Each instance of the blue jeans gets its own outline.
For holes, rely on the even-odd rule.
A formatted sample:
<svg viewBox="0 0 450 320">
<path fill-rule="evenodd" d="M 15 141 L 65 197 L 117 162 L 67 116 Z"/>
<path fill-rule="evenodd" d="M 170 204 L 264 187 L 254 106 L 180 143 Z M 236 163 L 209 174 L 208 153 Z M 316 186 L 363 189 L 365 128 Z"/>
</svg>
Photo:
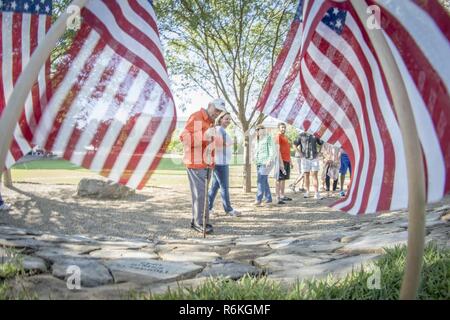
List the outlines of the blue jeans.
<svg viewBox="0 0 450 320">
<path fill-rule="evenodd" d="M 269 184 L 268 181 L 268 175 L 266 174 L 261 174 L 264 170 L 264 166 L 262 165 L 258 165 L 257 168 L 257 191 L 256 198 L 257 202 L 261 202 L 263 200 L 263 196 L 266 200 L 266 202 L 272 202 L 272 197 Z"/>
<path fill-rule="evenodd" d="M 350 160 L 347 154 L 343 154 L 341 155 L 340 164 L 340 169 L 339 171 L 341 175 L 345 175 L 347 174 L 347 170 L 349 170 L 351 177 L 352 171 L 352 169 Z"/>
<path fill-rule="evenodd" d="M 224 210 L 227 214 L 234 210 L 233 209 L 230 202 L 229 189 L 229 165 L 216 165 L 214 169 L 211 188 L 208 195 L 209 197 L 209 210 L 212 210 L 215 198 L 220 187 L 221 192 L 221 196 Z"/>
</svg>

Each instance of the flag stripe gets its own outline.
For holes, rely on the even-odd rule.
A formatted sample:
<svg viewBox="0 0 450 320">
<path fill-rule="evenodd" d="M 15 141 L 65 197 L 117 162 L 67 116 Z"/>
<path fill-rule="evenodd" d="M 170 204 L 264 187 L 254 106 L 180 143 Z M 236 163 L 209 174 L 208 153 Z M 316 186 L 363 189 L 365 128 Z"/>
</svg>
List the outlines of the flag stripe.
<svg viewBox="0 0 450 320">
<path fill-rule="evenodd" d="M 122 1 L 113 0 L 109 1 L 92 0 L 82 12 L 84 23 L 79 31 L 67 56 L 63 59 L 54 90 L 47 105 L 38 129 L 38 140 L 43 142 L 51 149 L 62 153 L 65 159 L 99 173 L 109 179 L 134 188 L 143 188 L 165 149 L 167 138 L 174 129 L 176 120 L 175 107 L 168 83 L 168 77 L 162 53 L 153 12 L 148 2 L 142 13 L 134 11 L 142 6 L 144 2 L 134 0 Z M 144 17 L 151 18 L 148 22 Z"/>
<path fill-rule="evenodd" d="M 62 90 L 49 102 L 51 106 L 53 101 L 58 111 L 55 118 L 55 123 L 52 124 L 53 130 L 46 144 L 46 148 L 50 150 L 54 150 L 59 153 L 64 151 L 65 143 L 68 139 L 70 122 L 63 121 L 66 119 L 73 119 L 76 115 L 77 111 L 70 108 L 72 104 L 77 102 L 76 98 L 84 88 L 89 91 L 95 84 L 101 75 L 101 70 L 99 70 L 99 64 L 95 65 L 95 60 L 99 58 L 105 46 L 103 42 L 97 42 L 92 51 L 83 49 L 79 56 L 87 60 L 80 59 L 81 70 L 77 70 L 75 63 L 69 71 L 68 76 L 64 78 L 64 82 L 57 88 Z M 97 65 L 96 74 L 91 73 Z M 88 87 L 84 84 L 91 79 Z M 57 99 L 62 98 L 61 104 Z M 97 40 L 99 39 L 97 35 Z"/>
<path fill-rule="evenodd" d="M 72 61 L 70 70 L 68 65 L 62 68 L 62 72 L 63 76 L 59 76 L 55 79 L 56 83 L 54 88 L 54 94 L 45 108 L 45 113 L 43 113 L 39 126 L 35 135 L 35 143 L 44 146 L 48 150 L 52 150 L 56 136 L 67 111 L 67 106 L 59 107 L 66 100 L 67 94 L 71 91 L 72 86 L 76 86 L 76 82 L 78 77 L 86 76 L 86 72 L 80 73 L 86 71 L 85 62 L 92 55 L 94 51 L 98 52 L 100 47 L 105 46 L 102 44 L 98 44 L 99 38 L 98 33 L 91 33 L 82 47 L 77 45 L 80 43 L 75 39 L 72 49 L 67 58 L 68 61 Z M 81 38 L 84 34 L 80 32 L 79 34 Z M 57 152 L 61 152 L 61 150 L 54 150 Z M 74 99 L 73 94 L 71 99 Z"/>
<path fill-rule="evenodd" d="M 373 131 L 368 120 L 369 116 L 367 110 L 361 106 L 363 100 L 361 92 L 358 96 L 357 90 L 336 65 L 337 64 L 348 72 L 350 65 L 342 56 L 338 56 L 339 59 L 329 60 L 322 52 L 326 52 L 332 48 L 322 37 L 320 42 L 309 46 L 308 52 L 318 57 L 315 60 L 316 67 L 325 70 L 329 70 L 323 75 L 325 78 L 321 85 L 327 84 L 325 90 L 334 92 L 335 98 L 335 102 L 340 106 L 347 109 L 347 114 L 349 119 L 353 119 L 353 126 L 357 128 L 358 135 L 362 135 L 363 148 L 368 154 L 368 156 L 361 155 L 361 159 L 366 159 L 366 163 L 363 166 L 370 172 L 381 174 L 382 170 L 379 165 L 376 169 L 376 158 L 375 145 L 381 143 L 376 131 Z M 376 196 L 378 192 L 372 193 L 367 190 L 362 194 L 358 194 L 359 202 L 362 201 L 362 211 L 366 208 L 369 195 Z M 370 175 L 365 186 L 368 188 L 375 185 L 371 184 L 374 175 Z M 377 137 L 376 142 L 373 142 L 375 136 Z M 354 201 L 349 205 L 355 206 Z M 360 198 L 364 195 L 364 199 Z M 318 44 L 319 48 L 316 47 Z"/>
<path fill-rule="evenodd" d="M 448 89 L 450 82 L 450 76 L 444 70 L 448 67 L 450 71 L 449 59 L 444 57 L 444 61 L 437 61 L 434 65 L 430 63 L 431 52 L 427 55 L 421 50 L 440 52 L 447 51 L 450 56 L 450 45 L 445 39 L 441 39 L 440 50 L 431 50 L 425 46 L 418 47 L 417 43 L 405 29 L 401 22 L 388 12 L 385 13 L 391 22 L 385 29 L 389 37 L 391 49 L 395 52 L 399 66 L 404 67 L 401 73 L 406 75 L 407 88 L 416 118 L 416 122 L 421 124 L 418 128 L 423 148 L 427 157 L 433 157 L 426 162 L 434 163 L 433 168 L 429 167 L 428 174 L 431 177 L 428 182 L 428 195 L 430 202 L 441 198 L 443 194 L 450 191 L 450 175 L 446 174 L 450 171 L 450 147 L 445 139 L 450 136 L 450 126 L 448 122 L 450 118 L 450 108 L 440 108 L 436 106 L 450 106 L 450 95 Z M 442 78 L 443 72 L 448 78 Z"/>
<path fill-rule="evenodd" d="M 349 155 L 352 165 L 352 182 L 347 196 L 332 207 L 354 214 L 370 213 L 405 208 L 408 200 L 406 162 L 402 137 L 386 78 L 364 25 L 367 21 L 360 21 L 350 2 L 339 3 L 320 0 L 305 2 L 303 9 L 305 31 L 296 33 L 296 39 L 288 38 L 282 50 L 297 59 L 278 59 L 264 88 L 262 97 L 257 104 L 258 110 L 312 133 L 318 134 L 324 140 L 343 147 Z M 368 4 L 379 4 L 382 9 L 382 26 L 404 80 L 411 102 L 423 151 L 423 159 L 426 171 L 428 202 L 437 200 L 450 191 L 450 147 L 447 142 L 450 137 L 450 90 L 450 64 L 449 17 L 435 0 L 427 1 L 405 1 L 369 0 Z M 298 30 L 299 19 L 296 15 L 290 29 Z M 293 44 L 301 40 L 301 48 L 293 48 Z"/>
<path fill-rule="evenodd" d="M 258 100 L 257 107 L 260 110 L 264 110 L 265 113 L 271 113 L 276 107 L 270 110 L 265 109 L 268 106 L 272 106 L 274 97 L 270 95 L 279 91 L 280 86 L 282 86 L 285 79 L 281 79 L 279 75 L 287 75 L 293 61 L 300 51 L 301 40 L 300 42 L 301 37 L 298 33 L 302 33 L 301 29 L 300 22 L 294 22 L 291 27 L 287 37 L 286 42 L 277 59 L 276 63 L 272 72 L 268 79 L 260 99 Z"/>
<path fill-rule="evenodd" d="M 155 101 L 159 101 L 163 91 L 160 87 L 155 84 L 151 91 L 147 90 L 142 93 L 144 95 L 138 100 L 143 106 L 143 110 L 139 115 L 131 117 L 121 131 L 115 144 L 115 153 L 110 156 L 106 161 L 103 170 L 106 174 L 108 171 L 108 177 L 113 180 L 120 180 L 128 165 L 140 141 L 136 140 L 127 139 L 124 141 L 119 139 L 122 136 L 135 136 L 140 137 L 144 136 L 145 131 L 151 122 L 153 111 L 152 104 Z"/>
<path fill-rule="evenodd" d="M 364 185 L 376 188 L 370 192 L 362 187 L 364 198 L 361 210 L 365 211 L 370 198 L 371 210 L 375 210 L 373 207 L 379 196 L 380 183 L 371 180 L 379 181 L 378 179 L 383 176 L 383 171 L 382 162 L 375 159 L 384 157 L 380 135 L 377 129 L 377 123 L 374 121 L 375 117 L 374 113 L 378 111 L 377 100 L 373 101 L 373 88 L 369 89 L 368 80 L 365 74 L 370 74 L 369 65 L 361 66 L 359 61 L 354 54 L 353 50 L 358 45 L 353 40 L 350 29 L 345 28 L 341 37 L 347 41 L 340 41 L 333 35 L 328 36 L 328 40 L 335 39 L 335 45 L 340 45 L 339 49 L 332 47 L 332 52 L 335 52 L 335 59 L 333 59 L 334 67 L 338 70 L 343 69 L 350 79 L 354 79 L 352 85 L 350 80 L 347 79 L 343 73 L 332 81 L 338 82 L 342 79 L 348 83 L 344 85 L 350 89 L 344 91 L 351 90 L 351 87 L 358 92 L 359 97 L 357 115 L 364 114 L 364 119 L 358 119 L 354 116 L 351 117 L 356 121 L 355 125 L 367 123 L 369 135 L 369 139 L 365 141 L 370 144 L 369 171 L 375 173 L 370 176 L 368 182 Z M 325 55 L 331 48 L 326 46 L 320 51 Z M 360 71 L 356 74 L 353 67 L 358 66 Z M 363 103 L 369 106 L 367 109 L 362 107 Z M 322 38 L 322 41 L 326 43 L 326 39 Z M 353 201 L 349 205 L 354 206 Z M 322 27 L 318 27 L 319 32 Z M 351 60 L 346 60 L 347 56 Z M 361 83 L 365 84 L 364 88 Z"/>
<path fill-rule="evenodd" d="M 160 151 L 168 141 L 168 139 L 165 140 L 152 140 L 143 154 L 143 156 L 130 179 L 129 184 L 138 188 L 142 188 L 148 179 L 150 174 L 156 169 L 157 163 L 154 163 L 154 158 L 158 159 L 158 164 L 165 151 Z M 174 127 L 175 123 L 173 119 L 173 112 L 174 110 L 172 101 L 167 102 L 167 107 L 168 112 L 165 116 L 155 121 L 155 128 L 157 125 L 157 129 L 155 133 L 156 136 L 161 135 L 169 130 Z"/>
<path fill-rule="evenodd" d="M 87 20 L 97 30 L 101 33 L 102 37 L 107 37 L 109 41 L 118 46 L 117 53 L 124 52 L 133 53 L 136 59 L 134 62 L 138 67 L 145 70 L 163 87 L 167 87 L 165 91 L 170 92 L 170 90 L 167 85 L 168 79 L 166 71 L 164 67 L 149 49 L 121 29 L 113 14 L 109 10 L 107 6 L 101 1 L 94 1 L 89 3 L 84 14 Z M 96 16 L 89 10 L 98 10 Z"/>
<path fill-rule="evenodd" d="M 50 26 L 51 18 L 51 2 L 46 0 L 40 0 L 44 6 L 44 10 L 34 11 L 25 8 L 29 3 L 25 1 L 21 1 L 3 2 L 0 7 L 2 11 L 0 19 L 1 27 L 1 37 L 0 35 L 1 46 L 0 50 L 2 59 L 1 63 L 0 114 L 6 106 L 11 95 L 15 84 L 26 67 L 37 44 L 45 35 Z M 27 95 L 23 111 L 15 128 L 14 127 L 13 139 L 7 157 L 7 161 L 6 168 L 8 168 L 24 155 L 29 152 L 32 146 L 31 142 L 41 110 L 39 95 L 38 86 L 34 85 L 32 91 Z M 47 61 L 39 73 L 38 82 L 45 87 L 49 77 L 50 63 Z"/>
<path fill-rule="evenodd" d="M 391 126 L 388 126 L 383 116 L 382 105 L 387 109 L 392 111 L 388 98 L 383 94 L 384 90 L 379 90 L 384 88 L 381 78 L 381 73 L 374 63 L 367 60 L 367 56 L 371 56 L 374 62 L 374 57 L 370 55 L 370 52 L 367 47 L 365 53 L 363 49 L 364 42 L 358 28 L 356 28 L 356 23 L 350 15 L 348 22 L 348 32 L 343 32 L 343 38 L 349 46 L 346 50 L 342 52 L 343 59 L 347 59 L 349 67 L 347 71 L 349 79 L 359 79 L 362 92 L 366 97 L 365 103 L 368 105 L 368 111 L 373 111 L 373 116 L 370 120 L 374 127 L 379 130 L 375 133 L 379 138 L 375 144 L 377 151 L 378 158 L 383 160 L 384 167 L 381 173 L 377 172 L 373 176 L 374 179 L 381 179 L 381 193 L 391 195 L 392 193 L 392 182 L 395 168 L 394 164 L 396 155 L 391 138 L 392 133 L 389 132 Z M 372 207 L 365 212 L 374 212 L 383 210 L 387 210 L 390 206 L 391 196 L 380 197 L 376 208 Z"/>
<path fill-rule="evenodd" d="M 376 2 L 387 9 L 382 12 L 389 17 L 389 21 L 394 24 L 386 27 L 385 29 L 389 29 L 391 38 L 395 37 L 397 38 L 401 35 L 408 37 L 408 44 L 414 44 L 415 52 L 421 52 L 424 56 L 424 61 L 432 65 L 434 69 L 442 80 L 448 91 L 450 84 L 450 58 L 450 45 L 449 40 L 445 35 L 441 33 L 439 28 L 431 17 L 427 13 L 422 10 L 415 4 L 410 1 L 397 1 L 379 0 Z M 397 45 L 400 43 L 405 47 L 406 42 L 394 41 Z M 392 32 L 394 27 L 398 28 L 397 33 Z M 439 51 L 434 49 L 439 47 Z M 417 17 L 412 20 L 411 17 Z"/>
<path fill-rule="evenodd" d="M 126 85 L 127 74 L 131 67 L 129 63 L 123 60 L 107 47 L 100 55 L 98 60 L 91 72 L 91 76 L 80 91 L 79 95 L 81 99 L 86 99 L 86 105 L 80 107 L 75 103 L 73 107 L 73 113 L 80 115 L 74 128 L 69 128 L 73 130 L 71 140 L 72 144 L 65 147 L 66 151 L 65 158 L 78 165 L 82 163 L 83 150 L 89 146 L 92 136 L 96 131 L 98 123 L 102 120 L 105 112 L 110 105 L 114 103 L 114 95 L 107 92 L 121 94 L 120 87 Z M 108 65 L 104 66 L 102 61 L 108 61 Z M 92 109 L 92 105 L 98 106 Z M 99 74 L 99 77 L 95 76 L 95 74 Z"/>
<path fill-rule="evenodd" d="M 383 135 L 383 145 L 385 149 L 385 156 L 384 160 L 385 166 L 383 181 L 384 185 L 382 191 L 383 196 L 380 200 L 377 211 L 389 210 L 392 198 L 392 194 L 397 194 L 396 198 L 402 202 L 402 195 L 406 195 L 405 191 L 405 182 L 403 178 L 390 180 L 392 176 L 397 177 L 406 177 L 406 164 L 403 152 L 395 152 L 392 142 L 394 140 L 398 150 L 403 150 L 403 143 L 401 138 L 401 134 L 392 105 L 391 100 L 386 90 L 387 86 L 385 78 L 378 66 L 379 64 L 377 58 L 372 54 L 373 50 L 362 25 L 359 21 L 355 21 L 352 16 L 348 16 L 348 25 L 356 41 L 353 46 L 353 50 L 356 58 L 352 60 L 352 65 L 358 65 L 358 60 L 362 62 L 366 67 L 360 74 L 366 73 L 369 77 L 370 83 L 374 85 L 375 94 L 379 103 L 375 103 L 374 106 L 379 106 L 382 116 L 377 119 L 377 124 Z M 395 166 L 391 165 L 395 160 Z"/>
<path fill-rule="evenodd" d="M 420 7 L 423 11 L 430 15 L 431 18 L 436 24 L 440 29 L 440 31 L 447 39 L 447 41 L 450 41 L 450 29 L 448 26 L 448 13 L 443 9 L 441 4 L 437 0 L 426 1 L 412 0 L 416 5 Z M 373 0 L 368 0 L 371 1 Z"/>
<path fill-rule="evenodd" d="M 122 124 L 129 116 L 132 111 L 133 113 L 133 108 L 118 108 L 125 98 L 125 95 L 138 98 L 140 93 L 135 90 L 136 84 L 138 81 L 134 81 L 138 75 L 139 70 L 132 66 L 125 81 L 121 84 L 121 88 L 115 96 L 115 103 L 110 104 L 105 114 L 109 115 L 105 117 L 106 121 L 100 122 L 95 134 L 92 138 L 90 145 L 93 147 L 93 151 L 87 152 L 84 157 L 82 164 L 84 167 L 91 168 L 92 162 L 98 154 L 96 150 L 100 147 L 100 143 L 104 143 L 112 138 L 106 138 L 107 134 L 111 135 L 115 135 L 118 128 L 121 128 Z M 102 168 L 99 168 L 93 171 L 99 172 Z M 128 100 L 127 107 L 132 103 Z M 105 150 L 111 149 L 112 145 L 111 145 Z M 133 89 L 129 89 L 133 84 Z"/>
<path fill-rule="evenodd" d="M 108 66 L 104 63 L 109 63 L 115 52 L 108 47 L 106 47 L 104 43 L 100 41 L 94 52 L 93 56 L 89 57 L 85 64 L 85 68 L 79 76 L 67 97 L 62 109 L 65 113 L 64 118 L 72 119 L 72 121 L 63 121 L 56 137 L 54 149 L 57 150 L 66 151 L 70 147 L 67 144 L 74 129 L 86 130 L 87 120 L 89 110 L 92 106 L 90 97 L 97 92 L 95 90 L 99 81 L 101 81 L 102 77 Z M 103 108 L 104 106 L 100 105 L 96 108 Z M 83 101 L 82 105 L 78 101 Z"/>
<path fill-rule="evenodd" d="M 120 105 L 122 110 L 129 110 L 129 104 L 133 104 L 133 101 L 123 101 L 128 91 L 131 96 L 136 90 L 135 86 L 138 86 L 138 91 L 142 90 L 143 84 L 145 80 L 142 80 L 136 75 L 137 71 L 126 61 L 122 61 L 121 67 L 122 65 L 123 70 L 118 70 L 118 74 L 116 80 L 121 80 L 120 82 L 116 81 L 115 85 L 107 88 L 117 93 L 114 95 L 105 95 L 101 100 L 97 102 L 100 105 L 109 106 Z M 106 114 L 108 110 L 107 108 L 102 109 L 97 108 L 88 122 L 88 126 L 86 130 L 83 130 L 83 135 L 78 144 L 76 149 L 78 153 L 76 157 L 72 157 L 73 162 L 81 165 L 83 158 L 82 148 L 89 146 L 91 141 L 94 137 L 95 133 L 98 132 L 100 122 L 107 121 Z"/>
<path fill-rule="evenodd" d="M 144 21 L 150 25 L 152 29 L 155 33 L 156 35 L 156 39 L 159 39 L 159 33 L 156 21 L 156 17 L 151 13 L 153 12 L 146 9 L 147 7 L 146 3 L 147 4 L 146 0 L 143 0 L 145 4 L 141 4 L 140 1 L 134 0 L 129 0 L 129 4 L 135 13 L 139 15 L 143 21 Z"/>
</svg>

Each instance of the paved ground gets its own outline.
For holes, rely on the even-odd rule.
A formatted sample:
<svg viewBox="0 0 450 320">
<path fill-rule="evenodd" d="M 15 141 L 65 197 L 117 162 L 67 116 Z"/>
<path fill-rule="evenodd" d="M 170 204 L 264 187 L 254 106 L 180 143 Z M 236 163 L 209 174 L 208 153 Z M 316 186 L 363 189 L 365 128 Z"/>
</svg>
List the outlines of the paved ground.
<svg viewBox="0 0 450 320">
<path fill-rule="evenodd" d="M 19 250 L 22 254 L 25 268 L 30 274 L 18 283 L 11 281 L 11 286 L 18 292 L 26 291 L 41 299 L 126 299 L 131 292 L 161 292 L 181 286 L 197 286 L 211 276 L 220 276 L 238 279 L 246 274 L 263 275 L 291 286 L 297 279 L 322 278 L 331 275 L 340 277 L 363 264 L 367 264 L 384 252 L 384 248 L 407 243 L 407 215 L 403 211 L 374 216 L 355 217 L 332 210 L 326 206 L 337 199 L 332 198 L 319 201 L 302 198 L 300 194 L 292 194 L 293 201 L 284 206 L 271 206 L 256 208 L 252 205 L 254 195 L 241 193 L 239 189 L 232 189 L 232 200 L 236 207 L 244 212 L 240 218 L 227 217 L 222 214 L 212 218 L 216 232 L 205 239 L 188 227 L 191 217 L 188 189 L 181 187 L 157 187 L 147 188 L 125 200 L 98 200 L 75 197 L 76 187 L 72 185 L 57 185 L 34 183 L 15 183 L 15 188 L 2 190 L 5 200 L 13 205 L 13 211 L 0 214 L 0 261 L 5 262 L 11 258 L 9 249 Z M 434 240 L 440 245 L 450 248 L 450 196 L 427 209 L 427 241 Z M 68 286 L 71 265 L 80 268 L 81 290 L 70 290 Z M 220 199 L 215 210 L 220 212 Z"/>
<path fill-rule="evenodd" d="M 5 199 L 13 205 L 13 210 L 7 214 L 0 214 L 0 223 L 21 227 L 32 228 L 47 232 L 67 234 L 80 234 L 93 235 L 100 234 L 124 237 L 177 238 L 194 237 L 198 235 L 189 228 L 191 217 L 190 191 L 184 185 L 169 187 L 165 186 L 146 188 L 126 200 L 97 200 L 75 197 L 76 185 L 54 185 L 34 183 L 15 183 L 15 188 L 2 190 Z M 336 200 L 337 196 L 319 201 L 312 199 L 303 199 L 302 194 L 287 194 L 295 200 L 283 206 L 271 205 L 257 208 L 253 205 L 255 193 L 245 194 L 238 188 L 231 188 L 231 197 L 234 207 L 243 212 L 242 217 L 234 218 L 224 215 L 219 194 L 215 206 L 215 211 L 219 214 L 212 216 L 211 221 L 216 229 L 213 237 L 228 235 L 232 236 L 266 234 L 285 234 L 311 230 L 331 230 L 339 226 L 351 226 L 362 222 L 388 218 L 393 214 L 384 215 L 377 217 L 373 215 L 358 217 L 331 210 L 328 206 Z"/>
</svg>

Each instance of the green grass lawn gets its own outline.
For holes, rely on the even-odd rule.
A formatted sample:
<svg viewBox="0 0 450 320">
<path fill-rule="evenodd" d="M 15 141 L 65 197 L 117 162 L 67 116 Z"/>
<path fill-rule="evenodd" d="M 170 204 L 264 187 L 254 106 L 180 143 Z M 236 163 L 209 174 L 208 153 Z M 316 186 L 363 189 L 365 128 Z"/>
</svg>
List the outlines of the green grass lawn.
<svg viewBox="0 0 450 320">
<path fill-rule="evenodd" d="M 18 170 L 86 170 L 68 161 L 59 159 L 54 160 L 38 160 L 19 164 L 14 166 L 13 169 Z M 158 166 L 158 170 L 185 170 L 184 165 L 175 161 L 171 159 L 163 158 Z"/>
<path fill-rule="evenodd" d="M 323 280 L 311 280 L 300 282 L 287 289 L 278 283 L 265 277 L 257 278 L 247 276 L 237 281 L 226 279 L 212 278 L 202 285 L 195 289 L 181 288 L 156 295 L 149 293 L 134 294 L 134 299 L 177 300 L 300 300 L 394 300 L 398 299 L 401 285 L 406 258 L 406 246 L 386 250 L 386 254 L 368 268 L 353 272 L 342 279 L 335 279 L 331 277 Z M 425 250 L 422 274 L 422 282 L 419 292 L 418 298 L 425 300 L 450 300 L 450 249 L 440 249 L 431 243 Z M 373 265 L 380 271 L 380 288 L 368 287 L 368 280 L 373 276 Z"/>
<path fill-rule="evenodd" d="M 99 177 L 97 173 L 91 171 L 77 166 L 67 161 L 58 159 L 53 160 L 43 159 L 15 165 L 11 170 L 13 182 L 21 182 L 47 184 L 78 184 L 82 178 L 94 178 Z M 188 185 L 186 170 L 180 159 L 163 158 L 146 186 L 171 186 Z M 230 187 L 235 188 L 242 187 L 243 177 L 243 165 L 232 165 L 230 169 Z M 252 166 L 252 181 L 256 183 L 256 174 L 254 166 Z"/>
<path fill-rule="evenodd" d="M 42 159 L 15 165 L 12 169 L 19 170 L 84 170 L 84 169 L 65 160 L 59 159 Z M 163 158 L 160 162 L 157 170 L 185 170 L 185 167 L 181 160 L 177 158 L 174 159 L 170 158 Z M 233 158 L 231 166 L 242 167 L 242 156 L 238 154 L 238 158 L 235 159 Z"/>
<path fill-rule="evenodd" d="M 56 159 L 54 160 L 40 160 L 32 161 L 15 165 L 12 169 L 17 170 L 82 170 L 84 169 L 65 160 Z"/>
</svg>

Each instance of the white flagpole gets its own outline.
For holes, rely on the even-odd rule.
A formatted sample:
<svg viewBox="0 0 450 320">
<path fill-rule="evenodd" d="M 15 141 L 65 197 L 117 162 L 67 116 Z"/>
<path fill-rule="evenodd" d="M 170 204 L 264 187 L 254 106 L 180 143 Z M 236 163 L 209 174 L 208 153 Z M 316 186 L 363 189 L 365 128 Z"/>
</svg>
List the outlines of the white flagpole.
<svg viewBox="0 0 450 320">
<path fill-rule="evenodd" d="M 23 111 L 26 99 L 33 85 L 37 80 L 40 70 L 47 60 L 58 41 L 65 32 L 67 23 L 74 13 L 65 11 L 52 26 L 40 45 L 36 49 L 26 67 L 19 77 L 12 93 L 4 110 L 0 119 L 0 125 L 2 136 L 0 143 L 0 178 L 5 164 L 8 151 L 13 138 L 14 130 Z M 71 4 L 72 7 L 82 9 L 88 0 L 74 0 Z"/>
<path fill-rule="evenodd" d="M 400 295 L 400 299 L 416 299 L 420 283 L 420 275 L 422 267 L 425 238 L 425 208 L 426 200 L 424 167 L 421 147 L 414 118 L 410 101 L 407 94 L 406 88 L 399 69 L 382 30 L 372 29 L 368 28 L 367 23 L 369 16 L 368 7 L 365 1 L 357 0 L 350 0 L 367 32 L 372 42 L 387 80 L 389 86 L 402 135 L 407 163 L 408 183 L 408 198 L 409 216 L 407 262 Z"/>
</svg>

